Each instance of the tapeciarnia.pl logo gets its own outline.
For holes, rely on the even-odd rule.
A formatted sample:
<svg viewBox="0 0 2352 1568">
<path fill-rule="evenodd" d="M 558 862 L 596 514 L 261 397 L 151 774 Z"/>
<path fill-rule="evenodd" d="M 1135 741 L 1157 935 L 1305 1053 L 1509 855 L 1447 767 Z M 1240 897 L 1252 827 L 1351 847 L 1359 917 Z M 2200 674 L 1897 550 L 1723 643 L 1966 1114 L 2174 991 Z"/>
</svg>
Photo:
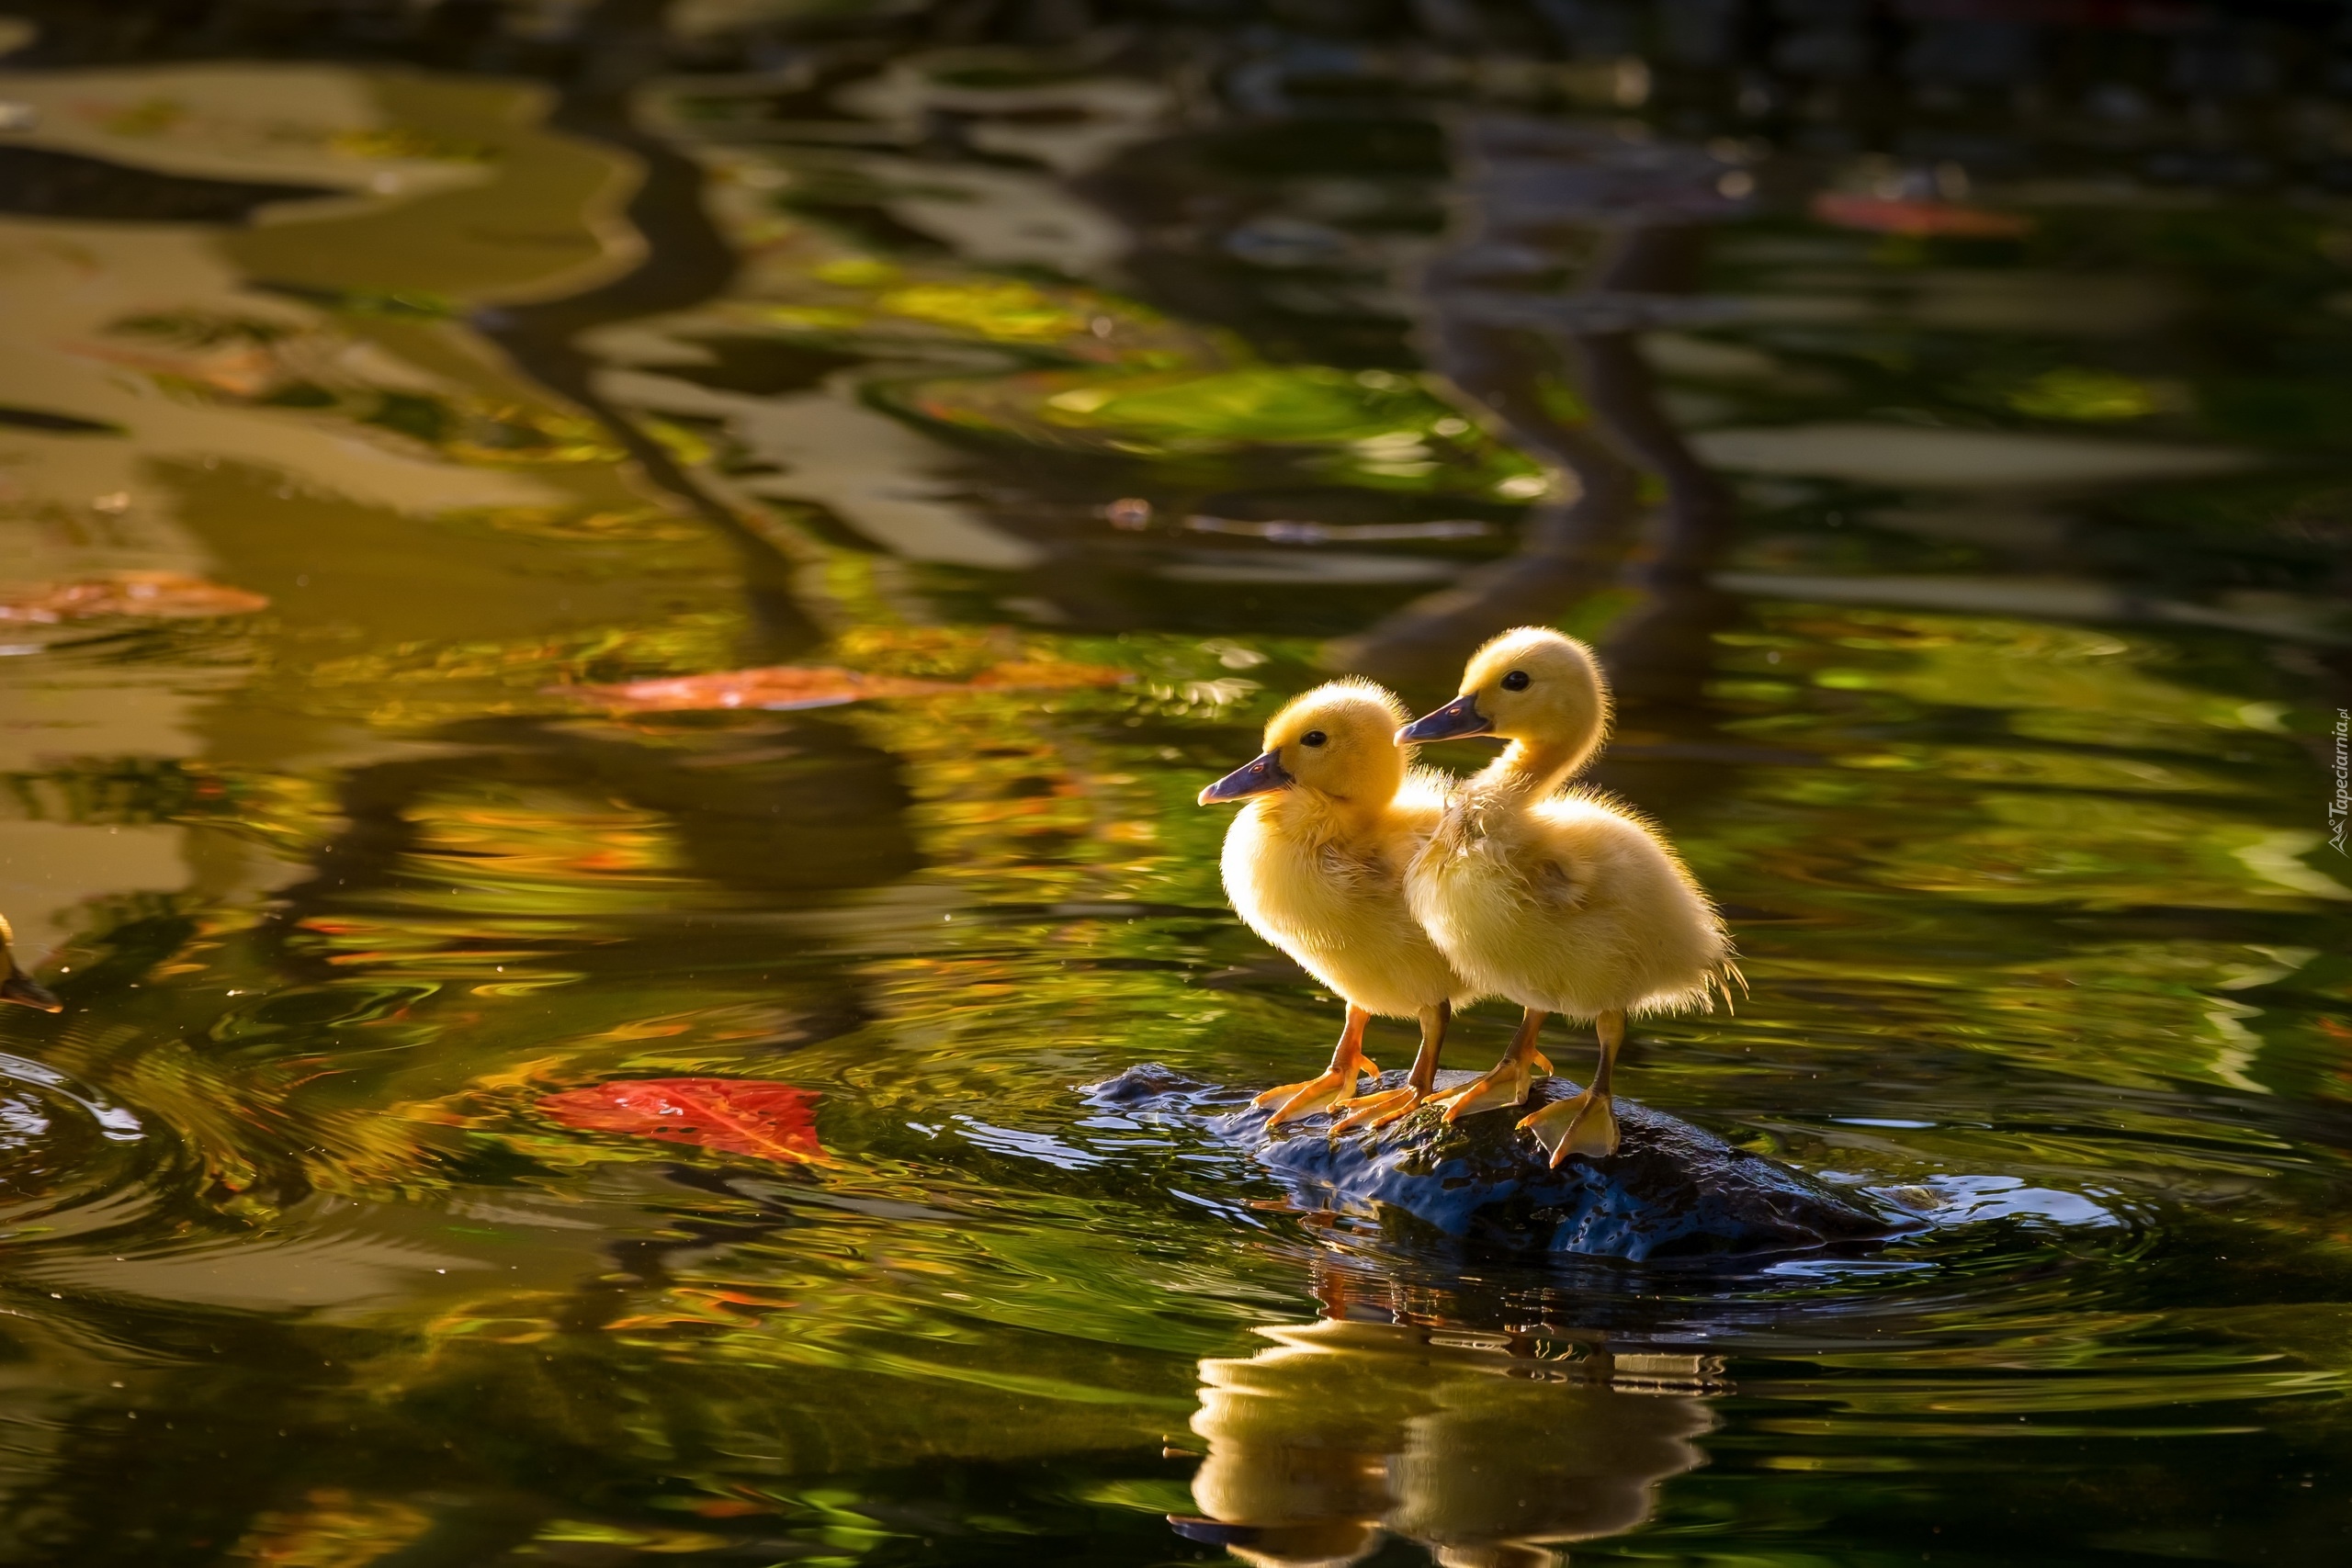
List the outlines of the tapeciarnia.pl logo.
<svg viewBox="0 0 2352 1568">
<path fill-rule="evenodd" d="M 2339 854 L 2346 853 L 2347 825 L 2352 823 L 2352 710 L 2338 709 L 2333 731 L 2334 793 L 2328 807 L 2328 842 Z"/>
</svg>

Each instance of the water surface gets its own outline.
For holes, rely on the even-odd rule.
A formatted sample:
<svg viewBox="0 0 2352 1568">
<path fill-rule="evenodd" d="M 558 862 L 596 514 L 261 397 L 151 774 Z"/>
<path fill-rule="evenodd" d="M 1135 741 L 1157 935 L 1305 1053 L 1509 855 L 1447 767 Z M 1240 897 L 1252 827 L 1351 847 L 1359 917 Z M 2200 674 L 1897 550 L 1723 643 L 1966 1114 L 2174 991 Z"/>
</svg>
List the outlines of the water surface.
<svg viewBox="0 0 2352 1568">
<path fill-rule="evenodd" d="M 2352 224 L 2321 132 L 2235 137 L 2160 72 L 2072 83 L 2024 123 L 1965 91 L 1892 140 L 1704 66 L 1333 44 L 1269 30 L 1176 49 L 831 44 L 636 86 L 628 115 L 515 75 L 262 55 L 18 62 L 0 96 L 28 107 L 0 244 L 0 574 L 17 586 L 173 571 L 267 600 L 244 613 L 34 618 L 0 626 L 0 904 L 64 1013 L 0 1018 L 0 1236 L 7 1249 L 0 1554 L 27 1562 L 386 1564 L 1252 1562 L 2321 1562 L 2352 1529 L 2352 1029 L 2346 857 L 2327 841 L 2343 653 Z M 1337 1010 L 1226 911 L 1199 785 L 1249 756 L 1272 707 L 1336 667 L 1373 671 L 1426 705 L 1485 632 L 1532 618 L 1593 639 L 1619 682 L 1621 721 L 1597 778 L 1660 820 L 1728 911 L 1755 994 L 1736 1015 L 1645 1022 L 1626 1054 L 1626 1091 L 1831 1179 L 1895 1192 L 1935 1224 L 1881 1252 L 1705 1272 L 1464 1261 L 1306 1213 L 1200 1132 L 1090 1111 L 1071 1089 L 1143 1059 L 1251 1086 L 1314 1069 Z M 679 1077 L 791 1085 L 813 1124 L 757 1151 L 659 1141 L 559 1111 L 601 1084 Z M 620 711 L 580 688 L 782 663 L 946 684 L 924 694 L 784 710 Z M 1492 1006 L 1462 1020 L 1449 1061 L 1482 1066 L 1514 1021 Z"/>
</svg>

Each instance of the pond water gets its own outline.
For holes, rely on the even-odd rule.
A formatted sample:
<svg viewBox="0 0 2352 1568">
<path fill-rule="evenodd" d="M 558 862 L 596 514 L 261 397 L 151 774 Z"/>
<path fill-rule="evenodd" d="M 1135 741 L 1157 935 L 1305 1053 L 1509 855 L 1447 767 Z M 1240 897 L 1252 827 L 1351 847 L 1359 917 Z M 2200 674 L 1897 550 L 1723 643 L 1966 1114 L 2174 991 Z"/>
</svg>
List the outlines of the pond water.
<svg viewBox="0 0 2352 1568">
<path fill-rule="evenodd" d="M 2352 1524 L 2352 871 L 2336 839 L 2352 434 L 2352 118 L 2289 36 L 1967 21 L 2029 7 L 1926 6 L 1892 77 L 1840 73 L 1838 6 L 1792 7 L 1767 67 L 1575 31 L 1731 8 L 1560 6 L 1540 48 L 1459 28 L 1370 39 L 1166 14 L 1061 40 L 1042 22 L 953 28 L 739 6 L 553 6 L 470 8 L 474 55 L 360 6 L 290 32 L 259 5 L 107 33 L 74 6 L 12 32 L 0 142 L 0 907 L 62 1014 L 0 1009 L 0 1558 L 156 1564 L 1329 1562 L 1830 1564 L 2340 1561 Z M 1227 911 L 1200 785 L 1249 757 L 1277 703 L 1338 668 L 1372 671 L 1427 707 L 1485 633 L 1533 619 L 1594 641 L 1622 705 L 1598 780 L 1659 820 L 1727 911 L 1753 992 L 1736 1014 L 1647 1021 L 1632 1036 L 1624 1092 L 1831 1180 L 1900 1193 L 1932 1224 L 1885 1248 L 1703 1271 L 1467 1258 L 1306 1210 L 1198 1129 L 1091 1110 L 1073 1089 L 1143 1060 L 1252 1087 L 1318 1067 L 1338 1009 Z M 647 1137 L 618 1083 L 730 1098 L 728 1135 Z M 1492 1003 L 1462 1018 L 1448 1063 L 1484 1066 L 1515 1020 Z M 636 685 L 783 665 L 804 675 Z"/>
</svg>

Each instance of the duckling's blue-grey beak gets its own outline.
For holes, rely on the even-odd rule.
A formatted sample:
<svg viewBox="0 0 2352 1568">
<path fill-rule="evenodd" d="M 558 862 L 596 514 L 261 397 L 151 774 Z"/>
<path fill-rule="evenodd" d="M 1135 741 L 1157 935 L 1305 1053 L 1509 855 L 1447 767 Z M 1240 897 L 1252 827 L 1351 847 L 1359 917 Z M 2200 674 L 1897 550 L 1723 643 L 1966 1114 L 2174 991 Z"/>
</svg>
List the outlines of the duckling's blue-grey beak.
<svg viewBox="0 0 2352 1568">
<path fill-rule="evenodd" d="M 1286 787 L 1295 782 L 1292 776 L 1283 768 L 1275 752 L 1268 751 L 1204 789 L 1197 797 L 1199 805 L 1207 805 L 1232 802 Z"/>
<path fill-rule="evenodd" d="M 0 980 L 0 1000 L 32 1007 L 47 1012 L 55 1013 L 62 1011 L 63 1004 L 55 995 L 19 971 L 12 969 L 4 980 Z"/>
<path fill-rule="evenodd" d="M 1492 721 L 1477 712 L 1475 694 L 1465 693 L 1450 703 L 1399 729 L 1395 737 L 1398 743 L 1417 743 L 1466 738 L 1490 734 L 1493 728 Z"/>
</svg>

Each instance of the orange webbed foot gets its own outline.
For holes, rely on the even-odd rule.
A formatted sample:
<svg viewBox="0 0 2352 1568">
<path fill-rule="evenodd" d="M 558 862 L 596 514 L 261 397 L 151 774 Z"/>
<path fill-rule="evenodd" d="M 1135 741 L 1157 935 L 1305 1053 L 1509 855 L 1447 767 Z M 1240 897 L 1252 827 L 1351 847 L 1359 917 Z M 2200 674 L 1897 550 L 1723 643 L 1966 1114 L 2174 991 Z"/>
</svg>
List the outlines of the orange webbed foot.
<svg viewBox="0 0 2352 1568">
<path fill-rule="evenodd" d="M 1419 1090 L 1408 1086 L 1344 1101 L 1335 1109 L 1347 1113 L 1331 1127 L 1332 1136 L 1358 1129 L 1374 1132 L 1408 1115 L 1424 1102 L 1424 1098 Z"/>
<path fill-rule="evenodd" d="M 1531 1090 L 1533 1076 L 1531 1061 L 1509 1058 L 1476 1081 L 1430 1101 L 1444 1105 L 1444 1119 L 1450 1123 L 1466 1115 L 1515 1106 L 1524 1101 Z"/>
<path fill-rule="evenodd" d="M 1378 1068 L 1367 1059 L 1359 1057 L 1351 1070 L 1335 1066 L 1312 1079 L 1275 1087 L 1253 1098 L 1253 1106 L 1278 1105 L 1267 1123 L 1270 1128 L 1329 1108 L 1352 1094 L 1358 1073 L 1378 1074 Z"/>
<path fill-rule="evenodd" d="M 1597 1095 L 1589 1089 L 1573 1098 L 1550 1104 L 1522 1119 L 1517 1126 L 1532 1134 L 1550 1155 L 1549 1164 L 1555 1168 L 1572 1154 L 1603 1158 L 1617 1153 L 1622 1140 L 1610 1095 Z"/>
</svg>

